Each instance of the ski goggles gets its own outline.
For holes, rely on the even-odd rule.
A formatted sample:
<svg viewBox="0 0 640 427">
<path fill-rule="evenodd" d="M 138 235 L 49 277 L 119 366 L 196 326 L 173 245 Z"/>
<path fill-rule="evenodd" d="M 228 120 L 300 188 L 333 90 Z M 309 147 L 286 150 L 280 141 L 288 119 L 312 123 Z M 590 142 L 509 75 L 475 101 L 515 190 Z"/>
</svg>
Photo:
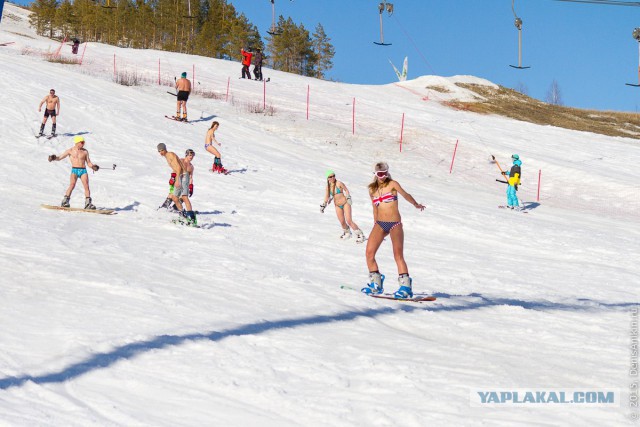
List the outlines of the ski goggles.
<svg viewBox="0 0 640 427">
<path fill-rule="evenodd" d="M 379 178 L 384 178 L 388 176 L 388 170 L 380 170 L 382 171 L 377 171 L 373 173 Z"/>
</svg>

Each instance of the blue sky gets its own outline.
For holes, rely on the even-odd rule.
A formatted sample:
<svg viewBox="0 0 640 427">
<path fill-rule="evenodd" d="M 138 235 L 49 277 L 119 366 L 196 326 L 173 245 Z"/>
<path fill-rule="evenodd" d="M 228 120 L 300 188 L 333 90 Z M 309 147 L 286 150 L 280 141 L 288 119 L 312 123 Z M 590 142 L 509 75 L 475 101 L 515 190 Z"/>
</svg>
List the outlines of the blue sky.
<svg viewBox="0 0 640 427">
<path fill-rule="evenodd" d="M 532 66 L 527 70 L 515 70 L 508 66 L 518 62 L 517 32 L 510 0 L 394 0 L 394 16 L 383 15 L 384 38 L 391 46 L 380 47 L 372 43 L 380 40 L 378 0 L 275 0 L 276 14 L 285 16 L 313 31 L 317 23 L 322 23 L 336 50 L 333 68 L 327 76 L 342 82 L 362 84 L 382 84 L 397 81 L 388 59 L 400 67 L 405 56 L 409 56 L 409 78 L 430 74 L 446 76 L 457 75 L 475 75 L 507 87 L 525 86 L 530 96 L 544 100 L 553 80 L 557 80 L 565 105 L 605 110 L 638 111 L 640 107 L 640 88 L 627 87 L 625 83 L 638 83 L 639 45 L 632 37 L 633 28 L 640 27 L 640 7 L 630 7 L 566 3 L 549 0 L 515 0 L 516 12 L 523 21 L 523 65 Z M 235 7 L 260 29 L 264 37 L 271 23 L 271 5 L 269 0 L 232 0 Z"/>
</svg>

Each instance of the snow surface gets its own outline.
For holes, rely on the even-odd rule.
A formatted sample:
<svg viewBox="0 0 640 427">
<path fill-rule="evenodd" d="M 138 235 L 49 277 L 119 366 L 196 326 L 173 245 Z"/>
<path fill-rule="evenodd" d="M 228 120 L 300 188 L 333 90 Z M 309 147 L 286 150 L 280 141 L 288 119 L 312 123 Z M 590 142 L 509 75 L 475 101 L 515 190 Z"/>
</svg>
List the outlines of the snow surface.
<svg viewBox="0 0 640 427">
<path fill-rule="evenodd" d="M 633 141 L 451 110 L 441 105 L 424 85 L 459 81 L 492 84 L 472 77 L 429 77 L 385 86 L 363 86 L 321 81 L 265 69 L 269 84 L 239 80 L 240 63 L 172 53 L 88 44 L 83 66 L 46 62 L 42 53 L 55 51 L 60 43 L 36 35 L 26 22 L 27 11 L 6 3 L 0 31 L 0 52 L 0 133 L 6 178 L 0 235 L 0 425 L 49 426 L 265 426 L 630 425 L 631 310 L 638 307 L 640 143 Z M 321 215 L 325 169 L 332 168 L 353 193 L 354 220 L 368 233 L 373 221 L 366 187 L 377 160 L 389 161 L 393 177 L 427 208 L 423 213 L 401 200 L 407 260 L 416 292 L 437 295 L 436 303 L 416 304 L 371 299 L 339 286 L 361 287 L 368 278 L 363 245 L 338 239 L 341 232 L 332 205 Z M 511 388 L 621 390 L 619 407 L 589 409 L 582 406 L 472 407 L 470 393 Z M 118 210 L 110 216 L 43 210 L 40 203 L 59 204 L 68 183 L 68 162 L 47 163 L 47 156 L 70 147 L 74 135 L 84 135 L 92 160 L 103 168 L 89 176 L 94 204 Z M 180 155 L 188 148 L 196 149 L 193 204 L 203 229 L 184 228 L 171 223 L 171 214 L 156 209 L 166 197 L 170 169 L 155 148 L 161 141 Z M 134 70 L 154 81 L 160 60 L 164 80 L 196 68 L 196 88 L 216 91 L 220 100 L 194 95 L 189 102 L 191 125 L 165 120 L 174 112 L 175 100 L 157 82 L 129 88 L 112 82 L 114 54 L 119 70 Z M 506 168 L 514 151 L 523 159 L 523 185 L 519 193 L 529 214 L 496 209 L 507 199 L 491 154 Z M 62 100 L 57 139 L 34 139 L 42 116 L 36 107 L 52 86 Z M 224 165 L 235 173 L 224 176 L 207 172 L 214 158 L 202 149 L 206 130 L 214 119 L 219 121 Z M 396 290 L 396 268 L 388 240 L 377 255 L 389 291 Z M 263 92 L 273 115 L 250 112 L 254 105 L 263 105 Z M 72 206 L 82 206 L 84 193 L 79 185 L 72 196 Z M 542 174 L 540 202 L 535 203 L 539 170 Z M 449 170 L 456 140 L 459 144 L 452 175 Z M 402 114 L 405 118 L 401 153 L 399 143 Z M 310 101 L 309 121 L 306 117 L 307 89 Z M 351 134 L 355 98 L 356 126 Z"/>
</svg>

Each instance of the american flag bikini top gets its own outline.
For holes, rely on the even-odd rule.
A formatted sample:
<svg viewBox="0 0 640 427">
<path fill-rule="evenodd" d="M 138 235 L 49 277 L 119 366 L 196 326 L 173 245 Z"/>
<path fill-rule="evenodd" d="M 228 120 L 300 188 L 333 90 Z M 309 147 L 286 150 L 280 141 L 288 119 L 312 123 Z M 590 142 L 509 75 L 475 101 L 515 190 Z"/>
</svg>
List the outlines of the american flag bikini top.
<svg viewBox="0 0 640 427">
<path fill-rule="evenodd" d="M 377 206 L 381 203 L 383 202 L 387 203 L 395 201 L 397 201 L 397 195 L 394 195 L 390 192 L 379 197 L 372 200 L 374 205 Z"/>
</svg>

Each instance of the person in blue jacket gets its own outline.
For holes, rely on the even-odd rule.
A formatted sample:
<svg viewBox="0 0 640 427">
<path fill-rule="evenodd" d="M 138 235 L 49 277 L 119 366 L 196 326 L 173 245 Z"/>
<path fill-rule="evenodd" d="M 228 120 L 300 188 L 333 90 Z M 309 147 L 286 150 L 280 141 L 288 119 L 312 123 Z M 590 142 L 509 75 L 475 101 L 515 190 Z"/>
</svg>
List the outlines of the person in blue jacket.
<svg viewBox="0 0 640 427">
<path fill-rule="evenodd" d="M 511 209 L 518 208 L 519 206 L 519 201 L 517 197 L 517 192 L 521 177 L 521 167 L 522 163 L 520 159 L 518 154 L 512 154 L 513 165 L 509 172 L 502 172 L 506 179 L 508 184 L 506 193 L 507 195 L 507 207 Z"/>
</svg>

